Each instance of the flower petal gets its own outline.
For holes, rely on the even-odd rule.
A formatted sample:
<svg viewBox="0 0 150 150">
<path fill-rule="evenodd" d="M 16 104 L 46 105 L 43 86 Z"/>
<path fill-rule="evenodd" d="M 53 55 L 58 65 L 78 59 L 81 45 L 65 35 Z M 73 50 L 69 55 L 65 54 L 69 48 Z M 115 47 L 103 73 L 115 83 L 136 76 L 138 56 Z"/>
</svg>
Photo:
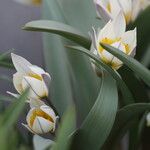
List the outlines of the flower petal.
<svg viewBox="0 0 150 150">
<path fill-rule="evenodd" d="M 105 4 L 101 1 L 96 0 L 95 3 L 96 8 L 98 16 L 103 19 L 103 20 L 107 22 L 112 19 L 110 14 L 106 8 Z"/>
<path fill-rule="evenodd" d="M 114 19 L 119 13 L 121 9 L 119 4 L 118 1 L 119 0 L 109 0 L 110 5 L 111 9 L 111 17 Z"/>
<path fill-rule="evenodd" d="M 20 56 L 13 53 L 11 53 L 12 61 L 18 73 L 19 72 L 23 74 L 28 74 L 29 70 L 30 72 L 29 66 L 33 65 L 24 58 Z"/>
<path fill-rule="evenodd" d="M 133 10 L 132 5 L 132 0 L 118 0 L 119 3 L 121 8 L 122 8 L 123 11 L 126 19 L 127 24 L 131 21 L 132 13 L 132 8 Z"/>
<path fill-rule="evenodd" d="M 130 51 L 128 55 L 130 55 L 131 54 L 134 49 L 135 51 L 135 48 L 137 44 L 137 29 L 136 28 L 133 30 L 125 32 L 123 36 L 122 37 L 122 42 L 126 44 L 128 44 L 128 45 L 130 49 Z"/>
<path fill-rule="evenodd" d="M 121 10 L 119 13 L 113 21 L 114 22 L 112 22 L 115 35 L 116 38 L 118 38 L 122 36 L 125 32 L 126 28 L 126 24 L 124 16 Z"/>
<path fill-rule="evenodd" d="M 42 105 L 40 108 L 41 110 L 50 116 L 53 120 L 55 123 L 56 117 L 56 115 L 53 109 L 46 105 Z"/>
<path fill-rule="evenodd" d="M 31 108 L 39 108 L 43 105 L 44 105 L 46 104 L 42 101 L 38 99 L 36 99 L 30 98 L 30 99 L 29 103 Z"/>
<path fill-rule="evenodd" d="M 23 78 L 23 74 L 19 72 L 18 72 L 14 74 L 13 77 L 13 83 L 15 88 L 18 92 L 20 95 L 23 91 L 22 82 Z"/>
<path fill-rule="evenodd" d="M 109 21 L 100 31 L 99 33 L 98 31 L 98 42 L 99 42 L 103 39 L 107 37 L 107 38 L 112 39 L 116 38 L 116 37 L 113 26 L 112 21 Z"/>
<path fill-rule="evenodd" d="M 49 89 L 51 80 L 51 76 L 47 73 L 41 74 L 42 77 L 44 82 L 45 82 L 45 84 L 47 88 L 48 89 Z"/>
<path fill-rule="evenodd" d="M 38 134 L 42 134 L 50 132 L 52 130 L 53 130 L 54 125 L 55 124 L 41 117 L 36 117 L 33 124 L 32 130 Z"/>
<path fill-rule="evenodd" d="M 32 73 L 33 72 L 35 74 L 36 74 L 40 75 L 45 73 L 45 72 L 42 68 L 35 65 L 33 65 L 29 67 Z"/>
<path fill-rule="evenodd" d="M 32 88 L 30 90 L 29 96 L 32 98 L 40 98 L 47 97 L 48 95 L 48 90 L 45 83 L 43 83 L 45 82 L 32 77 L 25 76 L 22 81 L 23 90 L 24 89 L 26 89 L 28 87 Z"/>
</svg>

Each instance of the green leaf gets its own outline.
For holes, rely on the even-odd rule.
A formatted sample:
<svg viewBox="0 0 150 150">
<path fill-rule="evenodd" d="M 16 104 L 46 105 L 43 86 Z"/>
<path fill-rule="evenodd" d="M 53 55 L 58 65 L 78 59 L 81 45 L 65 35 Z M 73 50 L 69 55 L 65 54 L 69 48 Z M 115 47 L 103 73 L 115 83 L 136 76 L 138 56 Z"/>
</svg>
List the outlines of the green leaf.
<svg viewBox="0 0 150 150">
<path fill-rule="evenodd" d="M 14 101 L 13 98 L 5 95 L 0 95 L 0 101 L 9 101 L 10 102 Z"/>
<path fill-rule="evenodd" d="M 48 71 L 51 75 L 52 79 L 50 90 L 50 97 L 51 101 L 56 108 L 58 112 L 59 115 L 61 116 L 68 107 L 69 106 L 71 106 L 74 100 L 72 89 L 72 84 L 70 80 L 70 65 L 68 59 L 68 57 L 66 53 L 62 39 L 62 38 L 57 35 L 51 35 L 47 33 L 44 33 L 43 35 L 44 55 L 46 67 Z M 50 0 L 44 0 L 43 3 L 43 18 L 46 19 L 59 19 L 59 21 L 62 17 L 61 14 L 62 14 L 58 6 L 56 1 L 54 0 L 48 1 Z"/>
<path fill-rule="evenodd" d="M 109 52 L 118 58 L 132 70 L 143 79 L 143 82 L 144 80 L 146 84 L 150 86 L 150 71 L 144 66 L 136 60 L 133 58 L 127 55 L 119 50 L 115 48 L 105 44 L 101 44 L 103 48 L 104 48 Z"/>
<path fill-rule="evenodd" d="M 26 24 L 23 28 L 25 30 L 32 31 L 47 32 L 57 34 L 62 36 L 66 38 L 75 42 L 84 47 L 89 48 L 91 44 L 91 40 L 87 38 L 88 36 L 89 35 L 85 35 L 76 29 L 73 28 L 73 27 L 63 23 L 54 21 L 44 20 L 36 20 L 38 21 L 33 21 Z"/>
<path fill-rule="evenodd" d="M 75 147 L 72 149 L 81 149 L 92 150 L 90 149 L 98 150 L 101 148 L 108 136 L 110 132 L 114 122 L 117 111 L 118 103 L 118 95 L 116 85 L 114 79 L 110 77 L 108 73 L 104 73 L 104 79 L 102 79 L 101 88 L 99 94 L 95 103 L 85 120 L 80 128 L 82 135 L 78 137 L 78 141 L 76 145 L 72 145 Z"/>
<path fill-rule="evenodd" d="M 75 46 L 67 46 L 69 49 L 78 51 L 79 52 L 85 54 L 91 58 L 95 61 L 108 72 L 112 75 L 112 77 L 116 80 L 118 85 L 121 90 L 124 97 L 124 104 L 129 104 L 134 102 L 133 99 L 132 93 L 131 93 L 126 85 L 117 72 L 115 71 L 106 64 L 100 59 L 91 52 L 81 47 Z"/>
<path fill-rule="evenodd" d="M 14 67 L 12 63 L 5 61 L 0 61 L 0 66 L 6 68 L 14 69 Z"/>
<path fill-rule="evenodd" d="M 92 106 L 95 101 L 99 89 L 98 84 L 99 86 L 99 80 L 96 76 L 93 71 L 90 63 L 88 59 L 84 56 L 78 55 L 73 54 L 63 47 L 69 43 L 71 43 L 59 36 L 46 33 L 44 33 L 44 54 L 46 62 L 46 66 L 52 77 L 51 92 L 51 99 L 53 103 L 59 112 L 61 116 L 68 106 L 68 105 L 72 105 L 72 102 L 75 101 L 77 107 L 77 113 L 80 114 L 79 119 L 81 122 L 85 118 Z M 78 0 L 72 0 L 71 2 L 64 0 L 60 1 L 54 0 L 43 0 L 43 18 L 47 20 L 53 20 L 61 22 L 74 26 L 78 25 L 78 29 L 84 31 L 85 35 L 86 35 L 90 25 L 85 23 L 90 21 L 90 24 L 96 20 L 95 18 L 91 20 L 89 17 L 92 14 L 94 18 L 92 11 L 89 15 L 83 11 L 89 11 L 86 9 L 82 10 L 81 16 L 67 17 L 70 14 L 74 15 L 70 12 L 74 9 L 78 10 L 79 7 L 84 7 L 89 6 L 87 8 L 91 7 L 93 3 L 89 1 L 89 3 Z M 88 16 L 88 19 L 82 24 L 82 28 L 80 28 L 79 19 L 84 21 L 84 15 Z M 70 5 L 67 11 L 66 9 L 66 4 Z M 74 3 L 80 4 L 75 6 Z M 77 25 L 74 25 L 75 21 Z M 73 21 L 71 21 L 71 17 Z"/>
<path fill-rule="evenodd" d="M 69 138 L 69 135 L 75 130 L 76 124 L 76 120 L 75 109 L 76 108 L 72 107 L 68 109 L 64 114 L 62 118 L 62 121 L 57 132 L 56 141 L 56 143 L 52 146 L 52 150 L 69 150 L 71 142 L 71 141 L 73 139 Z"/>
<path fill-rule="evenodd" d="M 13 104 L 9 107 L 7 109 L 4 113 L 2 117 L 0 119 L 0 127 L 3 127 L 7 129 L 7 130 L 12 127 L 15 122 L 16 122 L 18 117 L 23 109 L 25 104 L 25 102 L 27 99 L 28 91 L 30 90 L 26 90 L 16 101 L 13 101 Z"/>
<path fill-rule="evenodd" d="M 111 133 L 106 143 L 105 142 L 106 149 L 111 149 L 113 145 L 114 145 L 116 140 L 120 137 L 122 129 L 129 124 L 133 120 L 138 116 L 145 112 L 145 111 L 150 110 L 150 104 L 148 103 L 139 103 L 135 104 L 132 104 L 124 107 L 117 112 L 117 114 L 115 122 Z M 124 134 L 125 132 L 126 134 L 126 131 L 130 128 L 125 128 Z"/>
<path fill-rule="evenodd" d="M 23 109 L 24 108 L 25 100 L 27 100 L 28 90 L 26 90 L 20 98 L 19 98 L 10 105 L 12 106 L 9 106 L 3 114 L 0 119 L 0 139 L 1 139 L 0 141 L 1 149 L 6 150 L 10 149 L 8 142 L 9 141 L 7 141 L 10 135 L 10 133 L 12 133 L 13 128 L 16 122 L 18 117 Z M 10 137 L 10 141 L 12 140 Z M 13 149 L 12 146 L 11 149 Z"/>
</svg>

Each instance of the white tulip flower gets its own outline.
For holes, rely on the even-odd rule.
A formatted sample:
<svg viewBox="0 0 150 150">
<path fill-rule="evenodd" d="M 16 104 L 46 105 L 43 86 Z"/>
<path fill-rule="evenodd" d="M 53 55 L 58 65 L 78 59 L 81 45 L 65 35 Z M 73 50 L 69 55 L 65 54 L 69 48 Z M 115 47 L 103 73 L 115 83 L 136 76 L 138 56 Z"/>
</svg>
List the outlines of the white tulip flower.
<svg viewBox="0 0 150 150">
<path fill-rule="evenodd" d="M 124 15 L 126 20 L 127 25 L 128 24 L 134 21 L 142 10 L 143 10 L 147 7 L 150 6 L 150 0 L 94 0 L 94 4 L 95 3 L 98 16 L 104 20 L 104 21 L 108 22 L 109 20 L 113 20 L 118 14 L 121 10 Z"/>
<path fill-rule="evenodd" d="M 100 18 L 104 19 L 104 21 L 109 22 L 107 21 L 111 20 L 117 16 L 120 11 L 121 10 L 120 5 L 119 5 L 117 0 L 94 0 L 95 5 L 96 7 L 97 13 Z"/>
<path fill-rule="evenodd" d="M 43 102 L 39 100 L 38 99 L 37 103 L 35 99 L 34 102 L 32 98 L 32 104 L 30 105 L 31 107 L 30 111 L 28 113 L 26 118 L 27 124 L 28 125 L 23 124 L 28 130 L 35 134 L 44 134 L 50 132 L 54 132 L 55 130 L 56 124 L 58 117 L 55 113 L 53 109 L 50 107 L 44 104 L 43 103 Z"/>
<path fill-rule="evenodd" d="M 42 2 L 42 0 L 13 0 L 15 1 L 22 4 L 28 5 L 32 5 L 39 6 Z"/>
<path fill-rule="evenodd" d="M 110 21 L 100 30 L 98 30 L 97 34 L 96 32 L 93 28 L 93 33 L 91 34 L 92 40 L 92 51 L 94 54 L 99 56 L 102 61 L 109 65 L 115 70 L 119 69 L 123 64 L 123 62 L 105 50 L 100 44 L 100 43 L 107 44 L 118 49 L 126 54 L 131 56 L 134 57 L 136 49 L 136 28 L 133 30 L 125 32 L 126 26 L 125 19 L 122 13 L 120 12 L 116 18 L 112 21 Z"/>
<path fill-rule="evenodd" d="M 50 75 L 41 68 L 37 66 L 33 65 L 25 59 L 22 57 L 12 53 L 11 55 L 13 63 L 17 71 L 13 76 L 13 83 L 15 88 L 18 92 L 20 94 L 25 91 L 26 88 L 29 87 L 30 87 L 29 96 L 29 98 L 34 98 L 38 99 L 39 98 L 43 98 L 48 96 L 48 92 L 49 84 L 51 79 Z"/>
</svg>

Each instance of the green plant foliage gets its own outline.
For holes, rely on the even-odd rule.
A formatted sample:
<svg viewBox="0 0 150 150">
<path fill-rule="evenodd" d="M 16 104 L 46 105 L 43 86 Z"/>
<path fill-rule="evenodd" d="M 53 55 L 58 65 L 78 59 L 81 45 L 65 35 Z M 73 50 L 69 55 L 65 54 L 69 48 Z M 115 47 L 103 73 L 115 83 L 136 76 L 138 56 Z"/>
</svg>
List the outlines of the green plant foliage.
<svg viewBox="0 0 150 150">
<path fill-rule="evenodd" d="M 22 111 L 24 107 L 25 101 L 27 100 L 28 90 L 26 90 L 20 98 L 19 98 L 11 104 L 11 106 L 6 109 L 6 110 L 0 118 L 0 140 L 1 138 L 0 143 L 1 147 L 3 150 L 7 150 L 10 149 L 11 144 L 10 146 L 7 142 L 9 137 L 10 137 L 10 142 L 12 139 L 10 135 L 10 132 L 12 132 L 14 125 L 16 122 L 18 118 L 18 117 Z M 16 133 L 13 134 L 16 136 L 12 137 L 17 140 L 17 138 L 18 138 Z M 14 146 L 15 148 L 15 145 Z"/>
<path fill-rule="evenodd" d="M 50 149 L 55 150 L 69 150 L 72 139 L 73 138 L 69 138 L 69 135 L 75 130 L 76 126 L 76 118 L 75 109 L 74 107 L 70 107 L 64 114 L 62 118 L 62 121 L 58 130 L 56 138 L 56 143 L 52 145 L 52 148 Z"/>
<path fill-rule="evenodd" d="M 77 43 L 86 48 L 89 48 L 91 44 L 91 40 L 87 38 L 89 36 L 82 34 L 84 33 L 81 33 L 77 30 L 70 26 L 69 25 L 54 21 L 44 20 L 40 20 L 36 21 L 33 21 L 26 24 L 23 28 L 25 30 L 33 31 L 46 32 L 57 34 L 62 36 Z"/>
<path fill-rule="evenodd" d="M 122 129 L 124 129 L 125 127 L 125 130 L 123 132 L 124 134 L 128 130 L 130 126 L 126 128 L 127 124 L 129 124 L 136 118 L 143 113 L 148 110 L 150 110 L 150 104 L 148 103 L 138 103 L 136 104 L 132 104 L 124 107 L 117 112 L 116 119 L 111 133 L 106 143 L 107 149 L 108 149 L 112 148 L 112 144 L 113 146 L 118 139 L 119 139 L 122 132 Z"/>
<path fill-rule="evenodd" d="M 8 55 L 14 50 L 11 50 L 4 53 L 1 53 L 0 56 L 0 67 L 11 68 L 13 69 L 14 67 L 11 60 L 9 56 Z"/>
<path fill-rule="evenodd" d="M 48 70 L 52 75 L 52 80 L 53 78 L 52 84 L 53 90 L 51 96 L 53 103 L 56 107 L 61 115 L 62 115 L 68 105 L 71 105 L 69 101 L 75 101 L 77 107 L 77 111 L 80 115 L 80 120 L 83 120 L 88 113 L 94 102 L 99 88 L 98 85 L 99 81 L 93 71 L 90 63 L 88 59 L 82 56 L 78 55 L 74 55 L 68 52 L 64 47 L 68 41 L 55 35 L 44 34 L 44 51 L 46 63 Z M 71 7 L 66 11 L 64 7 L 67 1 L 62 1 L 61 4 L 56 0 L 45 0 L 43 6 L 43 18 L 46 19 L 58 21 L 67 24 L 71 24 L 74 22 L 69 21 L 72 17 L 66 17 L 68 13 L 71 14 L 72 12 L 69 13 L 68 11 L 72 11 L 75 6 L 74 4 L 69 2 Z M 87 2 L 83 2 L 78 0 L 73 3 L 78 3 L 80 7 L 86 7 Z M 87 26 L 89 26 L 89 24 L 83 25 L 85 22 L 83 21 L 82 27 L 83 31 L 88 30 Z M 82 10 L 80 17 L 76 16 L 74 20 L 85 18 L 81 15 L 85 15 Z M 95 20 L 95 17 L 92 22 L 89 18 L 90 24 Z M 76 10 L 79 9 L 76 4 Z M 86 36 L 87 32 L 84 32 Z"/>
<path fill-rule="evenodd" d="M 104 79 L 102 79 L 101 88 L 99 94 L 95 103 L 91 110 L 87 116 L 80 129 L 82 133 L 82 136 L 77 138 L 78 142 L 77 140 L 76 145 L 72 145 L 74 146 L 73 149 L 83 149 L 90 150 L 92 149 L 97 150 L 101 148 L 108 136 L 114 123 L 117 110 L 118 106 L 118 95 L 116 85 L 114 80 L 105 72 L 103 76 Z M 109 95 L 108 93 L 109 91 Z"/>
<path fill-rule="evenodd" d="M 84 54 L 85 54 L 91 58 L 95 61 L 103 68 L 108 71 L 117 82 L 118 85 L 121 90 L 124 97 L 124 104 L 128 104 L 133 103 L 133 99 L 134 100 L 132 96 L 132 94 L 129 90 L 125 83 L 124 82 L 121 78 L 119 74 L 110 67 L 107 65 L 100 59 L 91 52 L 88 50 L 84 48 L 77 46 L 67 46 L 69 49 L 74 50 L 78 52 L 80 52 Z"/>
</svg>

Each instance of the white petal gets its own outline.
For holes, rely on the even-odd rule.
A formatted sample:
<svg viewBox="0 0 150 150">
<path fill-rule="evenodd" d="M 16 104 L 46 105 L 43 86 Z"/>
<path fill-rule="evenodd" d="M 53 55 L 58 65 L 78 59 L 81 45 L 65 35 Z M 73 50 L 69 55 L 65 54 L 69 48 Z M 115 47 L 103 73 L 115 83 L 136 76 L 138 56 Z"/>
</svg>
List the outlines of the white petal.
<svg viewBox="0 0 150 150">
<path fill-rule="evenodd" d="M 98 16 L 104 20 L 106 22 L 108 22 L 111 18 L 112 20 L 111 15 L 106 8 L 106 6 L 101 2 L 97 3 L 96 4 L 96 8 Z"/>
<path fill-rule="evenodd" d="M 19 72 L 18 72 L 14 74 L 13 77 L 13 82 L 15 89 L 19 92 L 17 93 L 22 93 L 23 91 L 22 82 L 24 74 L 23 74 Z"/>
<path fill-rule="evenodd" d="M 94 27 L 92 27 L 92 32 L 89 32 L 92 42 L 92 44 L 91 48 L 93 49 L 97 49 L 97 48 L 99 44 L 97 36 L 97 33 Z"/>
<path fill-rule="evenodd" d="M 51 76 L 46 72 L 46 73 L 40 75 L 42 76 L 43 80 L 44 81 L 47 88 L 48 89 L 49 89 L 51 80 Z"/>
<path fill-rule="evenodd" d="M 121 37 L 125 32 L 126 28 L 126 24 L 124 16 L 122 12 L 120 11 L 119 13 L 113 21 L 112 23 L 113 25 L 114 32 L 117 38 Z"/>
<path fill-rule="evenodd" d="M 40 98 L 48 96 L 48 90 L 44 82 L 44 81 L 39 80 L 35 78 L 26 76 L 26 77 L 23 78 L 22 83 L 23 89 L 26 89 L 28 87 L 32 88 L 30 90 L 29 96 L 32 98 Z"/>
<path fill-rule="evenodd" d="M 35 65 L 33 65 L 29 67 L 32 73 L 33 72 L 35 74 L 39 74 L 40 75 L 45 73 L 45 71 L 41 68 Z"/>
<path fill-rule="evenodd" d="M 133 4 L 132 17 L 133 18 L 131 18 L 133 22 L 135 19 L 136 19 L 140 12 L 141 11 L 140 0 L 136 1 L 138 0 L 133 0 L 132 4 Z"/>
<path fill-rule="evenodd" d="M 31 108 L 39 108 L 43 105 L 44 105 L 46 104 L 42 101 L 38 99 L 35 99 L 31 98 L 29 102 Z"/>
<path fill-rule="evenodd" d="M 31 129 L 30 123 L 30 119 L 33 113 L 36 108 L 31 108 L 26 117 L 26 119 L 28 126 L 30 126 Z"/>
<path fill-rule="evenodd" d="M 6 93 L 16 98 L 19 98 L 20 95 L 18 94 L 7 91 Z"/>
<path fill-rule="evenodd" d="M 119 0 L 109 0 L 110 5 L 111 9 L 111 17 L 114 19 L 119 13 L 121 9 L 119 4 L 118 1 Z"/>
<path fill-rule="evenodd" d="M 126 16 L 126 20 L 128 24 L 130 20 L 132 15 L 132 8 L 133 10 L 132 5 L 132 0 L 118 0 L 121 8 L 122 8 L 123 11 L 125 16 Z"/>
<path fill-rule="evenodd" d="M 98 40 L 99 42 L 103 39 L 107 37 L 107 38 L 111 39 L 115 39 L 116 37 L 113 26 L 112 21 L 109 21 L 100 31 L 98 34 Z"/>
<path fill-rule="evenodd" d="M 12 61 L 18 73 L 19 72 L 23 74 L 26 74 L 30 71 L 29 66 L 33 65 L 24 58 L 18 55 L 11 53 Z"/>
<path fill-rule="evenodd" d="M 50 116 L 53 120 L 55 123 L 56 117 L 55 113 L 53 109 L 46 105 L 42 105 L 40 108 L 41 110 Z"/>
<path fill-rule="evenodd" d="M 129 55 L 131 54 L 131 53 L 135 48 L 137 44 L 137 32 L 136 28 L 133 30 L 125 32 L 123 36 L 122 37 L 122 42 L 129 45 L 130 50 Z"/>
<path fill-rule="evenodd" d="M 105 58 L 103 59 L 107 62 L 105 63 L 110 63 L 112 60 L 114 56 L 110 53 L 105 50 L 103 50 L 101 54 L 102 59 Z"/>
<path fill-rule="evenodd" d="M 45 119 L 41 117 L 36 117 L 33 124 L 32 130 L 38 134 L 42 134 L 50 132 L 52 129 L 53 131 L 54 124 L 48 120 Z"/>
</svg>

